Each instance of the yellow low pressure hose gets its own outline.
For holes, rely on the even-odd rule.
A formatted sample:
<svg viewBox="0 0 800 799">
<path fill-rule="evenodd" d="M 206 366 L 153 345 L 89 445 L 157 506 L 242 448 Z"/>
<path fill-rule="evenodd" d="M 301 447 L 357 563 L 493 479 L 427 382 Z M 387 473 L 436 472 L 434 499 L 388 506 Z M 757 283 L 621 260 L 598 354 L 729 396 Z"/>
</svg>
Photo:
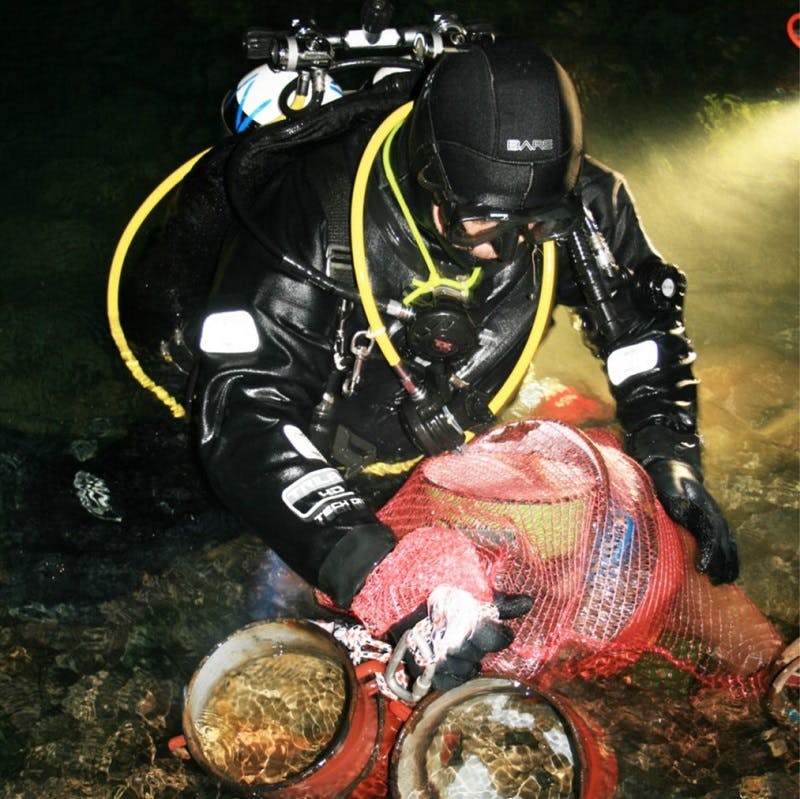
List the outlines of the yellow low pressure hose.
<svg viewBox="0 0 800 799">
<path fill-rule="evenodd" d="M 156 187 L 140 206 L 128 223 L 119 240 L 112 259 L 107 286 L 107 314 L 112 337 L 125 364 L 136 380 L 146 389 L 150 391 L 169 408 L 174 417 L 181 418 L 185 416 L 186 412 L 182 405 L 161 386 L 157 384 L 147 375 L 130 349 L 120 323 L 119 308 L 119 290 L 121 276 L 127 254 L 137 233 L 152 211 L 169 192 L 182 181 L 195 164 L 209 150 L 205 150 L 187 161 L 173 172 Z"/>
<path fill-rule="evenodd" d="M 547 329 L 551 316 L 555 297 L 556 277 L 556 262 L 555 245 L 553 241 L 548 241 L 543 244 L 543 260 L 542 283 L 538 308 L 526 344 L 514 368 L 504 383 L 489 403 L 489 408 L 496 416 L 513 397 L 520 386 L 530 364 L 533 360 Z"/>
<path fill-rule="evenodd" d="M 168 407 L 175 418 L 183 418 L 187 413 L 182 405 L 161 386 L 155 383 L 144 371 L 129 346 L 120 322 L 118 300 L 121 275 L 129 249 L 139 230 L 150 214 L 166 195 L 181 182 L 194 166 L 211 148 L 207 148 L 187 161 L 171 173 L 154 189 L 137 210 L 124 230 L 117 245 L 111 264 L 107 288 L 107 314 L 112 337 L 126 366 L 140 385 L 151 392 Z M 294 109 L 301 109 L 308 98 L 304 95 L 296 94 L 291 104 Z M 285 118 L 281 116 L 277 121 Z"/>
<path fill-rule="evenodd" d="M 354 271 L 359 294 L 370 329 L 370 334 L 376 342 L 389 365 L 402 372 L 402 359 L 390 339 L 373 294 L 368 270 L 364 232 L 364 211 L 367 185 L 370 172 L 383 142 L 408 115 L 414 104 L 409 102 L 392 112 L 376 130 L 366 146 L 357 171 L 354 185 L 351 209 L 351 241 Z M 542 283 L 539 302 L 529 335 L 520 357 L 508 377 L 489 403 L 489 408 L 496 416 L 516 393 L 545 335 L 551 316 L 555 295 L 556 273 L 556 254 L 554 241 L 543 243 L 543 262 Z M 406 470 L 420 459 L 416 459 L 396 464 L 373 464 L 365 468 L 364 472 L 376 474 L 395 473 Z M 475 435 L 468 430 L 466 437 L 469 441 Z"/>
<path fill-rule="evenodd" d="M 351 206 L 351 217 L 350 222 L 352 255 L 356 282 L 363 307 L 370 330 L 370 334 L 377 344 L 389 365 L 394 368 L 401 364 L 401 358 L 388 335 L 375 300 L 368 271 L 364 232 L 364 216 L 366 192 L 370 171 L 384 141 L 395 127 L 408 116 L 413 106 L 413 102 L 408 102 L 391 113 L 380 125 L 372 135 L 362 155 L 355 178 Z"/>
</svg>

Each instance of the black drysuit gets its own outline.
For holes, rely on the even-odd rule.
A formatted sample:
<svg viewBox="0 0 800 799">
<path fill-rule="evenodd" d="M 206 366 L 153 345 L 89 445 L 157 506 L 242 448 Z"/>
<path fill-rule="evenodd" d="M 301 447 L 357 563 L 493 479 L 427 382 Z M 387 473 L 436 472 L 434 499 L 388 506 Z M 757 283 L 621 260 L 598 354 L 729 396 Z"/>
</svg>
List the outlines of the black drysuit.
<svg viewBox="0 0 800 799">
<path fill-rule="evenodd" d="M 244 311 L 253 321 L 246 346 L 221 345 L 210 336 L 201 349 L 192 405 L 200 456 L 212 485 L 225 504 L 257 532 L 299 574 L 346 606 L 373 566 L 394 547 L 394 539 L 332 458 L 307 442 L 312 418 L 334 368 L 340 298 L 285 273 L 275 258 L 243 227 L 235 227 L 226 243 L 206 317 L 224 324 L 228 314 Z M 657 454 L 699 465 L 695 428 L 696 386 L 691 369 L 693 354 L 683 329 L 680 299 L 659 312 L 630 291 L 617 294 L 615 308 L 626 321 L 625 334 L 609 344 L 589 328 L 587 338 L 603 361 L 615 350 L 647 341 L 657 345 L 657 365 L 611 386 L 630 452 L 640 460 Z M 353 177 L 370 128 L 338 138 L 283 167 L 263 189 L 252 211 L 277 251 L 320 270 L 327 268 L 331 216 L 347 210 Z M 481 333 L 478 350 L 446 367 L 481 396 L 490 397 L 502 385 L 520 355 L 537 308 L 540 270 L 532 268 L 531 255 L 521 251 L 514 262 L 501 267 L 486 261 L 468 313 Z M 336 398 L 332 417 L 340 439 L 357 443 L 342 460 L 402 461 L 419 454 L 400 422 L 398 408 L 406 393 L 376 345 L 364 363 L 360 383 L 352 396 Z M 365 206 L 365 238 L 374 294 L 381 299 L 401 300 L 427 271 L 377 160 L 371 171 Z M 621 268 L 636 273 L 664 263 L 646 240 L 622 176 L 587 158 L 578 187 Z M 588 302 L 575 275 L 569 247 L 559 244 L 557 300 L 589 319 Z M 465 273 L 430 234 L 428 245 L 441 273 L 449 278 Z M 353 334 L 368 328 L 361 308 L 355 305 L 343 324 L 346 356 Z M 389 329 L 401 354 L 406 354 L 403 324 Z M 398 162 L 397 173 L 405 194 L 409 187 L 407 170 Z M 410 367 L 421 380 L 423 370 L 409 356 Z"/>
</svg>

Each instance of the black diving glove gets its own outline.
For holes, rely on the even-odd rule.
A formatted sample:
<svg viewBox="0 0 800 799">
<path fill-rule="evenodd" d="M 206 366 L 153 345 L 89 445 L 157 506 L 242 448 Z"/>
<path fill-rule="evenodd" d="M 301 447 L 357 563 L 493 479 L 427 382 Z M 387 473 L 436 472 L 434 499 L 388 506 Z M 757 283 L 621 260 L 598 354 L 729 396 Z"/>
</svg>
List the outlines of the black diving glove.
<svg viewBox="0 0 800 799">
<path fill-rule="evenodd" d="M 479 675 L 482 660 L 487 654 L 508 648 L 514 638 L 513 630 L 501 621 L 519 617 L 530 611 L 533 603 L 529 596 L 495 593 L 492 604 L 479 602 L 469 592 L 450 586 L 440 586 L 431 593 L 426 605 L 420 607 L 418 611 L 396 623 L 390 630 L 390 637 L 408 647 L 402 657 L 411 684 L 423 684 L 418 699 L 430 687 L 440 691 L 451 689 Z"/>
<path fill-rule="evenodd" d="M 658 497 L 670 517 L 689 531 L 697 540 L 699 549 L 698 554 L 697 568 L 700 573 L 707 573 L 712 584 L 730 583 L 738 579 L 739 565 L 736 543 L 725 519 L 717 504 L 702 484 L 702 479 L 688 463 L 672 459 L 658 459 L 644 466 L 652 479 Z"/>
</svg>

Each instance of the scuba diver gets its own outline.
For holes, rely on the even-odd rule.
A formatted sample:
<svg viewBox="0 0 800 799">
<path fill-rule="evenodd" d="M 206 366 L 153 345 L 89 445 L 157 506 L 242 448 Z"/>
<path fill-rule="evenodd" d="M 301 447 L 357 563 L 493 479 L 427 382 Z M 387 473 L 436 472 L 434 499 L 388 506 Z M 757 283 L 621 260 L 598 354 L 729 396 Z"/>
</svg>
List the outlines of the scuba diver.
<svg viewBox="0 0 800 799">
<path fill-rule="evenodd" d="M 373 117 L 284 157 L 245 202 L 238 198 L 206 304 L 196 318 L 183 318 L 179 344 L 192 355 L 191 416 L 200 462 L 215 494 L 301 576 L 344 609 L 352 608 L 369 577 L 397 546 L 396 536 L 374 515 L 379 504 L 368 464 L 397 464 L 460 448 L 471 435 L 491 427 L 497 411 L 493 399 L 526 356 L 526 344 L 538 313 L 551 317 L 544 276 L 548 248 L 559 255 L 555 299 L 579 315 L 587 344 L 604 365 L 629 454 L 648 472 L 666 512 L 698 540 L 697 568 L 715 584 L 733 582 L 739 573 L 736 545 L 722 513 L 703 484 L 692 349 L 681 318 L 686 278 L 654 250 L 642 229 L 623 177 L 583 153 L 581 112 L 573 83 L 558 62 L 529 40 L 501 37 L 443 55 L 413 90 L 414 103 L 382 133 Z M 520 598 L 499 596 L 437 664 L 438 686 L 455 684 L 474 674 L 482 656 L 510 644 L 511 632 L 501 623 L 530 609 Z M 358 224 L 353 225 L 348 200 L 354 192 L 361 194 Z M 352 276 L 361 250 L 368 266 Z M 381 83 L 400 85 L 405 77 L 392 74 Z"/>
</svg>

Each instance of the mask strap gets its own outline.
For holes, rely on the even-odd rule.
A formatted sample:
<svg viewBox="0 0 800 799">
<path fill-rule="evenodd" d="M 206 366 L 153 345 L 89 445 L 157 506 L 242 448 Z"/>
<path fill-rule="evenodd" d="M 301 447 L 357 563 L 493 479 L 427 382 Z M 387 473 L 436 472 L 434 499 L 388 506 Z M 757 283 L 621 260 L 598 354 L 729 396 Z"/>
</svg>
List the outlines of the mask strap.
<svg viewBox="0 0 800 799">
<path fill-rule="evenodd" d="M 389 133 L 382 147 L 382 164 L 390 187 L 428 270 L 428 280 L 412 279 L 415 289 L 403 298 L 402 303 L 407 306 L 413 304 L 419 297 L 432 292 L 441 287 L 453 289 L 468 299 L 470 292 L 481 277 L 482 267 L 475 267 L 469 277 L 464 280 L 459 280 L 442 277 L 439 273 L 416 223 L 404 198 L 392 166 L 390 156 L 390 148 L 396 134 L 403 123 L 401 120 Z"/>
</svg>

